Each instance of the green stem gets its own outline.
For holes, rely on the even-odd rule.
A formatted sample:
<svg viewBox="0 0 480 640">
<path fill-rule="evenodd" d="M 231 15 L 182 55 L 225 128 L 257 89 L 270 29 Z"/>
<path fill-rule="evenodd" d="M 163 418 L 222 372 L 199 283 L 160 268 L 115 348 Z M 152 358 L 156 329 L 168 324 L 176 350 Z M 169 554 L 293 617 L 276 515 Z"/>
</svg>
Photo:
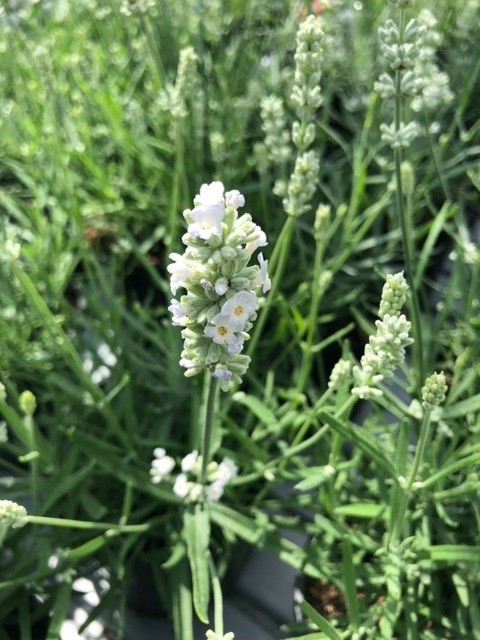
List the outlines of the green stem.
<svg viewBox="0 0 480 640">
<path fill-rule="evenodd" d="M 43 516 L 27 515 L 27 523 L 32 524 L 78 529 L 91 530 L 108 531 L 112 530 L 121 533 L 145 532 L 151 528 L 149 523 L 134 525 L 121 525 L 113 523 L 99 523 L 88 521 L 81 521 L 77 520 L 56 518 Z"/>
<path fill-rule="evenodd" d="M 312 358 L 312 348 L 317 326 L 318 308 L 324 292 L 319 285 L 320 272 L 322 264 L 324 245 L 321 238 L 316 238 L 316 250 L 315 254 L 312 287 L 312 296 L 307 325 L 307 337 L 303 347 L 302 360 L 296 390 L 299 394 L 303 392 L 311 370 Z"/>
<path fill-rule="evenodd" d="M 36 458 L 31 461 L 30 466 L 31 475 L 30 479 L 33 507 L 33 511 L 38 512 L 38 459 Z M 28 434 L 30 451 L 32 452 L 37 450 L 35 432 L 35 424 L 31 415 L 26 416 L 24 421 Z"/>
<path fill-rule="evenodd" d="M 248 343 L 246 354 L 250 356 L 254 352 L 271 308 L 282 279 L 283 274 L 289 254 L 290 245 L 294 227 L 294 218 L 289 215 L 281 234 L 282 238 L 281 251 L 278 259 L 278 263 L 272 281 L 272 286 L 265 303 L 261 310 L 254 329 L 251 340 Z"/>
<path fill-rule="evenodd" d="M 394 153 L 395 176 L 396 182 L 396 204 L 401 233 L 406 275 L 406 278 L 410 288 L 410 307 L 415 340 L 414 357 L 416 361 L 416 367 L 417 377 L 415 386 L 417 390 L 425 379 L 423 349 L 423 341 L 417 293 L 415 288 L 414 275 L 409 235 L 408 231 L 410 226 L 405 209 L 404 196 L 401 172 L 402 154 L 401 149 L 395 148 Z M 402 98 L 401 91 L 401 71 L 397 70 L 395 74 L 395 127 L 396 131 L 400 130 L 401 122 Z M 402 42 L 405 27 L 405 10 L 400 11 L 400 29 Z"/>
<path fill-rule="evenodd" d="M 201 444 L 202 468 L 201 466 L 200 482 L 203 488 L 205 487 L 207 476 L 207 468 L 210 461 L 210 452 L 212 435 L 214 423 L 214 415 L 217 380 L 210 375 L 210 372 L 207 371 L 206 390 L 206 396 L 204 420 L 202 425 Z"/>
<path fill-rule="evenodd" d="M 408 478 L 406 481 L 398 510 L 394 519 L 389 541 L 389 546 L 393 546 L 398 543 L 401 529 L 410 498 L 412 488 L 417 476 L 418 471 L 423 460 L 430 432 L 431 412 L 429 409 L 425 409 L 414 459 Z"/>
</svg>

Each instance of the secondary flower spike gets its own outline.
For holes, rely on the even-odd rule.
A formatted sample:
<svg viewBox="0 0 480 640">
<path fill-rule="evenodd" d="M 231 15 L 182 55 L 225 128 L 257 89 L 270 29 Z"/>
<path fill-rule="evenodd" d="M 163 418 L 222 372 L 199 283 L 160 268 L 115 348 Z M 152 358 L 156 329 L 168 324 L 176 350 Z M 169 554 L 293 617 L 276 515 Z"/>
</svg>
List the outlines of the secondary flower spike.
<svg viewBox="0 0 480 640">
<path fill-rule="evenodd" d="M 182 240 L 187 247 L 183 255 L 175 253 L 169 254 L 172 262 L 167 268 L 170 275 L 171 292 L 175 295 L 180 288 L 187 291 L 177 299 L 173 299 L 169 307 L 174 325 L 183 327 L 184 348 L 181 355 L 180 365 L 185 368 L 185 376 L 192 376 L 208 369 L 212 376 L 218 379 L 223 390 L 227 390 L 231 383 L 240 383 L 251 359 L 242 353 L 244 342 L 249 339 L 249 332 L 256 317 L 260 294 L 269 291 L 271 283 L 268 273 L 268 262 L 261 253 L 257 256 L 258 264 L 249 265 L 253 252 L 267 244 L 265 233 L 254 223 L 250 214 L 239 215 L 238 208 L 245 206 L 245 197 L 237 190 L 225 191 L 223 183 L 217 180 L 209 184 L 203 184 L 194 200 L 194 208 L 185 210 L 183 214 L 188 226 Z"/>
</svg>

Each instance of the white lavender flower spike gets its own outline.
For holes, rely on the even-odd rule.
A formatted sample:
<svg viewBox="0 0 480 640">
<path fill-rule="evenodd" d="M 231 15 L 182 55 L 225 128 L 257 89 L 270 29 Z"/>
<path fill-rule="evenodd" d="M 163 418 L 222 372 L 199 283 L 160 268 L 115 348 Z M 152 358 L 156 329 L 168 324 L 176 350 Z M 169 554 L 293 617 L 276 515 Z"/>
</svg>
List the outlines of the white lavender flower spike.
<svg viewBox="0 0 480 640">
<path fill-rule="evenodd" d="M 269 265 L 261 253 L 258 257 L 259 265 L 248 265 L 255 250 L 267 244 L 265 233 L 254 223 L 250 214 L 239 215 L 237 209 L 245 205 L 245 197 L 236 189 L 226 192 L 223 184 L 217 181 L 209 184 L 203 184 L 194 200 L 194 210 L 185 210 L 184 215 L 188 228 L 182 239 L 187 248 L 182 256 L 174 252 L 170 256 L 173 262 L 167 267 L 172 293 L 176 294 L 178 289 L 183 289 L 187 292 L 178 299 L 173 299 L 169 307 L 174 325 L 183 327 L 184 348 L 181 355 L 180 365 L 185 369 L 185 376 L 191 376 L 208 369 L 212 376 L 220 381 L 221 389 L 226 390 L 233 384 L 238 384 L 249 366 L 250 358 L 241 353 L 255 319 L 259 295 L 268 291 L 271 285 L 267 270 Z"/>
</svg>

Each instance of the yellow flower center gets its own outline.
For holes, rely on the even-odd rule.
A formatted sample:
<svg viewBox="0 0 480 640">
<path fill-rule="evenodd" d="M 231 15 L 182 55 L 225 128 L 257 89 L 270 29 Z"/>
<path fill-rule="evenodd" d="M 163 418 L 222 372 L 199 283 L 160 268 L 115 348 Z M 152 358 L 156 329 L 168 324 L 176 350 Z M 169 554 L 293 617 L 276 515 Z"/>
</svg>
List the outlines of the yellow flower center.
<svg viewBox="0 0 480 640">
<path fill-rule="evenodd" d="M 244 308 L 242 305 L 238 305 L 234 310 L 234 315 L 238 317 L 242 316 L 244 313 Z"/>
<path fill-rule="evenodd" d="M 217 334 L 218 334 L 223 337 L 224 336 L 228 333 L 228 332 L 227 328 L 223 326 L 219 326 L 218 328 L 217 326 Z"/>
</svg>

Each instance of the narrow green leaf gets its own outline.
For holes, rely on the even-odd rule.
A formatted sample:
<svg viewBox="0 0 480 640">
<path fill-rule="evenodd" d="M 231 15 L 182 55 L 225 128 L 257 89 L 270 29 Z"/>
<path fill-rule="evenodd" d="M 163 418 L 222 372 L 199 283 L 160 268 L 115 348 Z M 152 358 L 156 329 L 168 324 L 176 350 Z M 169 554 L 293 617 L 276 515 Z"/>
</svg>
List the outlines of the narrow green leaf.
<svg viewBox="0 0 480 640">
<path fill-rule="evenodd" d="M 170 575 L 170 583 L 172 595 L 174 629 L 175 631 L 175 637 L 184 640 L 194 640 L 193 631 L 193 622 L 192 607 L 193 609 L 191 586 L 190 588 L 186 559 L 175 566 Z"/>
<path fill-rule="evenodd" d="M 443 417 L 446 420 L 453 418 L 461 417 L 469 413 L 472 413 L 480 410 L 480 393 L 465 400 L 456 403 L 452 406 L 447 407 L 444 412 Z"/>
<path fill-rule="evenodd" d="M 335 514 L 348 518 L 373 519 L 385 518 L 388 517 L 388 510 L 386 506 L 381 504 L 367 503 L 354 503 L 350 504 L 342 505 L 334 509 Z"/>
<path fill-rule="evenodd" d="M 422 555 L 425 554 L 433 561 L 444 562 L 450 564 L 455 564 L 459 562 L 467 562 L 471 563 L 480 562 L 480 546 L 458 545 L 433 545 L 424 547 Z"/>
<path fill-rule="evenodd" d="M 261 422 L 267 426 L 272 426 L 278 422 L 274 414 L 261 400 L 253 396 L 248 395 L 241 391 L 239 391 L 232 396 L 233 400 L 247 407 Z"/>
<path fill-rule="evenodd" d="M 58 589 L 52 609 L 52 615 L 48 629 L 46 640 L 59 640 L 61 627 L 67 615 L 69 607 L 72 587 L 70 583 L 65 582 Z"/>
<path fill-rule="evenodd" d="M 343 582 L 345 590 L 345 595 L 347 606 L 348 618 L 355 631 L 357 631 L 360 625 L 360 615 L 358 599 L 356 585 L 356 581 L 353 560 L 352 547 L 349 539 L 345 539 L 342 543 L 342 548 Z"/>
<path fill-rule="evenodd" d="M 458 209 L 459 206 L 446 202 L 436 216 L 434 217 L 427 236 L 423 244 L 422 250 L 416 262 L 416 267 L 414 279 L 415 288 L 419 287 L 422 281 L 424 275 L 425 269 L 428 264 L 431 253 L 435 246 L 438 237 L 444 228 L 445 221 L 454 215 Z"/>
<path fill-rule="evenodd" d="M 330 425 L 333 430 L 339 433 L 344 437 L 349 440 L 386 471 L 389 476 L 393 479 L 397 479 L 397 474 L 394 466 L 390 459 L 381 452 L 377 441 L 365 433 L 363 429 L 349 422 L 341 421 L 334 416 L 324 411 L 320 411 L 319 415 L 320 419 Z"/>
<path fill-rule="evenodd" d="M 168 570 L 174 567 L 185 557 L 186 553 L 186 549 L 184 544 L 177 543 L 174 547 L 172 552 L 169 558 L 162 565 L 163 569 Z"/>
<path fill-rule="evenodd" d="M 468 608 L 470 604 L 469 590 L 468 585 L 464 578 L 458 573 L 453 573 L 452 580 L 454 584 L 460 601 L 463 607 Z"/>
<path fill-rule="evenodd" d="M 92 554 L 104 546 L 108 542 L 109 538 L 105 535 L 101 535 L 96 537 L 81 545 L 75 548 L 65 551 L 63 555 L 68 559 L 78 559 Z"/>
<path fill-rule="evenodd" d="M 308 491 L 313 489 L 321 485 L 327 480 L 327 476 L 325 474 L 317 473 L 312 473 L 312 475 L 301 481 L 294 486 L 295 491 Z"/>
<path fill-rule="evenodd" d="M 245 429 L 240 427 L 230 418 L 226 417 L 225 422 L 228 427 L 228 433 L 234 437 L 238 442 L 241 445 L 242 451 L 251 455 L 256 460 L 266 463 L 270 460 L 268 454 L 255 443 Z"/>
<path fill-rule="evenodd" d="M 331 624 L 327 619 L 322 616 L 309 604 L 304 600 L 300 605 L 302 610 L 317 626 L 330 640 L 342 640 L 341 636 Z"/>
<path fill-rule="evenodd" d="M 195 610 L 199 619 L 206 624 L 208 623 L 208 610 L 210 595 L 210 588 L 208 558 L 208 553 L 210 538 L 210 525 L 208 513 L 198 504 L 193 513 L 188 511 L 184 513 L 184 523 L 183 534 L 187 548 L 187 553 L 190 565 L 192 575 L 193 597 L 193 602 Z"/>
</svg>

